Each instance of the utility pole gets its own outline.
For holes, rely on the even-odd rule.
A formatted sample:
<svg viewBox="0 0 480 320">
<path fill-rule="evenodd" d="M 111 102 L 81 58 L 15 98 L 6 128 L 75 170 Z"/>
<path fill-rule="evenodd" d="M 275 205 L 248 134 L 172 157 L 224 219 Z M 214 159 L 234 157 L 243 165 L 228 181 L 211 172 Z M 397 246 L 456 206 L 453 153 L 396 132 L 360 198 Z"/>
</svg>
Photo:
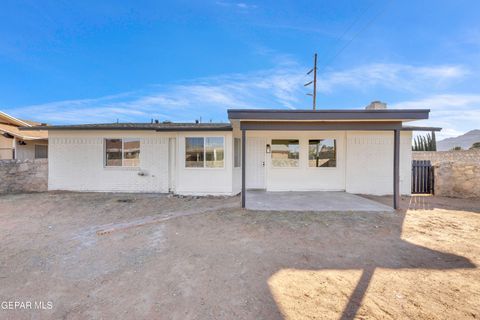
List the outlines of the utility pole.
<svg viewBox="0 0 480 320">
<path fill-rule="evenodd" d="M 306 74 L 309 75 L 313 72 L 313 81 L 307 82 L 309 83 L 304 84 L 304 86 L 309 86 L 307 85 L 313 84 L 313 95 L 312 93 L 308 93 L 306 94 L 312 96 L 313 104 L 313 110 L 316 110 L 316 97 L 317 77 L 317 53 L 315 53 L 314 56 L 314 67 Z"/>
</svg>

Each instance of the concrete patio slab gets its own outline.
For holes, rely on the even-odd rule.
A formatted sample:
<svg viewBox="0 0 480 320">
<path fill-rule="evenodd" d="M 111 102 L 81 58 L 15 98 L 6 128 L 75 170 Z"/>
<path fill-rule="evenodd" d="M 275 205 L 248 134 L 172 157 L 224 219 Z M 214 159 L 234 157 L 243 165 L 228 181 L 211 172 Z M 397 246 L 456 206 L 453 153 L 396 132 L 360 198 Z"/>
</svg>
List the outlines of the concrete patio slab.
<svg viewBox="0 0 480 320">
<path fill-rule="evenodd" d="M 248 190 L 246 196 L 246 208 L 251 210 L 270 211 L 343 211 L 347 212 L 354 211 L 362 211 L 391 212 L 395 210 L 392 207 L 364 198 L 360 196 L 344 192 L 271 192 L 252 190 Z"/>
</svg>

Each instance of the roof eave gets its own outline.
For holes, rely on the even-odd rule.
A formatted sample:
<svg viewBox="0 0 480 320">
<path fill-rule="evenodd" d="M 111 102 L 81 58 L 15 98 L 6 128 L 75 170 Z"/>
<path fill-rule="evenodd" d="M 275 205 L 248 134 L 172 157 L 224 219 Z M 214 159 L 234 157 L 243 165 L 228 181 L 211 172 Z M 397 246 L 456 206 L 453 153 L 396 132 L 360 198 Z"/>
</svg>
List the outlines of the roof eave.
<svg viewBox="0 0 480 320">
<path fill-rule="evenodd" d="M 314 121 L 337 120 L 344 121 L 367 120 L 395 120 L 400 121 L 423 120 L 428 119 L 430 109 L 414 109 L 402 110 L 398 109 L 380 110 L 260 110 L 238 109 L 228 109 L 228 116 L 230 120 L 261 120 L 259 121 L 274 120 L 303 121 Z"/>
<path fill-rule="evenodd" d="M 86 127 L 64 126 L 39 126 L 37 127 L 20 127 L 19 129 L 23 131 L 32 130 L 58 131 L 113 131 L 111 130 L 120 131 L 151 131 L 164 132 L 197 131 L 231 131 L 234 129 L 231 127 L 205 127 L 173 128 L 175 127 L 167 128 L 141 127 L 118 127 L 114 126 L 94 127 Z"/>
<path fill-rule="evenodd" d="M 405 126 L 400 130 L 405 131 L 429 131 L 429 132 L 433 131 L 438 132 L 442 130 L 442 128 L 440 127 L 436 127 L 414 126 Z"/>
</svg>

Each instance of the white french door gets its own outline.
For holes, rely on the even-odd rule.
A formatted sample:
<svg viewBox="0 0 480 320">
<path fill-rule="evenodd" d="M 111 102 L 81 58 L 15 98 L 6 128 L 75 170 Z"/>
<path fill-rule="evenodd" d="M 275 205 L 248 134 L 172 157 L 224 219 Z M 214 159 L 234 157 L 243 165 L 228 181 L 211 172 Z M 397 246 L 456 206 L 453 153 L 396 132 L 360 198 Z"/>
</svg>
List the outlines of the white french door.
<svg viewBox="0 0 480 320">
<path fill-rule="evenodd" d="M 257 137 L 246 137 L 246 189 L 265 189 L 265 154 L 266 142 L 265 138 Z"/>
</svg>

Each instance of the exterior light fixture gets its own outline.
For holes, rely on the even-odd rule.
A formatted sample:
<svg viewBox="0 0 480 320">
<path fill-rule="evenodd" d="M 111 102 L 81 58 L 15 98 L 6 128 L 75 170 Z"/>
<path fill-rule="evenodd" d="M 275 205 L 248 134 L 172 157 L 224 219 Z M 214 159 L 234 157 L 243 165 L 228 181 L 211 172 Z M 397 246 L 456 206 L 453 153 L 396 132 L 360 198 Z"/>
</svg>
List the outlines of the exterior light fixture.
<svg viewBox="0 0 480 320">
<path fill-rule="evenodd" d="M 267 144 L 266 147 L 266 151 L 267 155 L 269 153 L 271 153 L 271 148 L 270 144 Z"/>
</svg>

